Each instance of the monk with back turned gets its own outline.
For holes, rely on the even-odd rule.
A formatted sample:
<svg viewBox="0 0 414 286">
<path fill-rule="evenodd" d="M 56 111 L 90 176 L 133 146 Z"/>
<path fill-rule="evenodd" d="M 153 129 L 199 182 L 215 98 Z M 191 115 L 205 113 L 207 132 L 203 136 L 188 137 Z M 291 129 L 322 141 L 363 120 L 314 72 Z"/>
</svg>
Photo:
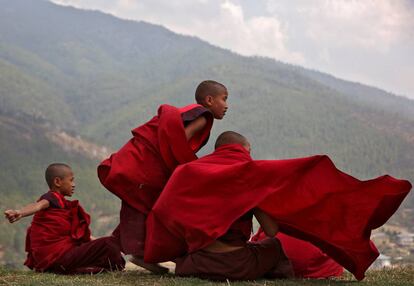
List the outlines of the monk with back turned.
<svg viewBox="0 0 414 286">
<path fill-rule="evenodd" d="M 286 278 L 293 277 L 293 269 L 290 262 L 284 252 L 279 241 L 275 236 L 278 231 L 278 224 L 266 214 L 258 208 L 253 208 L 245 213 L 231 224 L 224 234 L 220 236 L 214 241 L 202 249 L 175 259 L 176 265 L 175 273 L 180 276 L 191 276 L 216 280 L 254 280 L 262 277 L 273 278 Z M 222 133 L 217 139 L 215 146 L 216 149 L 228 144 L 235 144 L 240 145 L 250 153 L 250 144 L 244 136 L 232 131 Z M 249 242 L 253 226 L 252 221 L 254 215 L 267 237 L 259 242 L 255 243 Z M 237 190 L 234 195 L 237 196 Z"/>
<path fill-rule="evenodd" d="M 164 188 L 162 193 L 148 215 L 145 258 L 149 262 L 159 262 L 175 260 L 177 264 L 176 273 L 185 276 L 195 276 L 216 279 L 251 279 L 269 274 L 269 268 L 262 268 L 266 261 L 277 260 L 282 257 L 276 247 L 270 247 L 267 252 L 270 256 L 262 256 L 259 250 L 242 264 L 237 263 L 248 257 L 243 255 L 250 232 L 252 210 L 259 222 L 258 214 L 262 213 L 275 222 L 280 232 L 311 243 L 350 272 L 359 280 L 364 279 L 364 273 L 379 254 L 370 238 L 371 230 L 380 227 L 392 216 L 411 189 L 410 182 L 387 175 L 365 181 L 359 180 L 337 169 L 327 155 L 317 155 L 301 158 L 277 160 L 253 160 L 246 145 L 223 139 L 235 132 L 226 132 L 219 136 L 217 146 L 214 152 L 199 159 L 177 167 Z M 262 224 L 266 236 L 274 237 L 274 232 L 268 231 Z M 237 253 L 242 255 L 235 259 Z M 261 269 L 266 271 L 254 272 Z"/>
</svg>

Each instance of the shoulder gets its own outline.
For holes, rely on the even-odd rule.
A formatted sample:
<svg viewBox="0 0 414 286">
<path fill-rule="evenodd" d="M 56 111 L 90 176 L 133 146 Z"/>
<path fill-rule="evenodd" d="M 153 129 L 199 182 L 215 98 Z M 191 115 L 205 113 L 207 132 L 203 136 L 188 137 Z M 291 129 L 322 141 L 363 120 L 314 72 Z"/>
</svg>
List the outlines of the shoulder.
<svg viewBox="0 0 414 286">
<path fill-rule="evenodd" d="M 49 203 L 49 207 L 52 208 L 63 208 L 65 207 L 63 203 L 59 198 L 54 192 L 49 191 L 41 196 L 38 201 L 43 200 L 43 199 L 48 201 Z"/>
<path fill-rule="evenodd" d="M 208 120 L 209 118 L 213 119 L 212 113 L 206 108 L 204 106 L 197 104 L 192 104 L 187 106 L 180 108 L 179 109 L 182 119 L 185 122 L 190 122 L 202 116 L 207 118 Z"/>
</svg>

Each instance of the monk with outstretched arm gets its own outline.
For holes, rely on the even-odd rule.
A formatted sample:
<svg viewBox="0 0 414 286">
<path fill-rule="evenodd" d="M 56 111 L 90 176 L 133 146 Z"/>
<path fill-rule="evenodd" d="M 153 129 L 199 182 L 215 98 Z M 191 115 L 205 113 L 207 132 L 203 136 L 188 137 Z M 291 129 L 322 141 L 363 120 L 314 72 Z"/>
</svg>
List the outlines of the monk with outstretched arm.
<svg viewBox="0 0 414 286">
<path fill-rule="evenodd" d="M 61 163 L 55 163 L 48 166 L 45 173 L 45 177 L 50 190 L 41 196 L 37 202 L 29 204 L 18 210 L 6 210 L 4 214 L 11 224 L 18 221 L 24 217 L 34 215 L 32 222 L 27 231 L 26 242 L 27 259 L 24 264 L 31 269 L 42 272 L 46 271 L 65 274 L 97 273 L 103 271 L 123 270 L 125 263 L 118 245 L 113 237 L 103 237 L 91 241 L 90 222 L 90 216 L 86 213 L 77 200 L 73 201 L 68 200 L 64 197 L 71 197 L 75 190 L 74 174 L 68 165 Z"/>
</svg>

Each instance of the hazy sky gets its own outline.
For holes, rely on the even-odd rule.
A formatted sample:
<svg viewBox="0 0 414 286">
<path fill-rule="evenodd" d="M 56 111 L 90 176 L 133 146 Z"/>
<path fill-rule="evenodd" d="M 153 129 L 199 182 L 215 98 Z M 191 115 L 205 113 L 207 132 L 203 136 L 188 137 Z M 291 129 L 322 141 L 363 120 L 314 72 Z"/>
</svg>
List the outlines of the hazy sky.
<svg viewBox="0 0 414 286">
<path fill-rule="evenodd" d="M 52 2 L 88 9 L 99 10 L 123 18 L 145 21 L 162 25 L 177 33 L 196 36 L 214 45 L 229 49 L 244 55 L 257 55 L 270 57 L 282 61 L 326 72 L 338 77 L 373 85 L 394 93 L 408 96 L 414 99 L 414 0 L 229 0 L 52 0 Z"/>
</svg>

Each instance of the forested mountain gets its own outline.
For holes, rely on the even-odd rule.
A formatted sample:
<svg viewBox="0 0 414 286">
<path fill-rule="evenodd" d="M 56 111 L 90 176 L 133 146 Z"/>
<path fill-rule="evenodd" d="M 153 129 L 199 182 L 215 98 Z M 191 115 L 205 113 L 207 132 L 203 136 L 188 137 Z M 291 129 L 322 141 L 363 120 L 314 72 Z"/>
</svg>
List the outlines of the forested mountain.
<svg viewBox="0 0 414 286">
<path fill-rule="evenodd" d="M 93 220 L 105 221 L 105 226 L 94 224 L 99 234 L 109 231 L 116 221 L 109 219 L 116 216 L 118 200 L 103 189 L 96 178 L 96 166 L 101 158 L 80 152 L 68 143 L 53 139 L 53 134 L 64 132 L 72 138 L 116 150 L 130 137 L 130 130 L 155 115 L 158 104 L 184 105 L 194 102 L 194 91 L 198 83 L 205 79 L 214 79 L 225 84 L 229 90 L 229 111 L 225 119 L 215 124 L 210 143 L 201 153 L 212 151 L 211 144 L 218 133 L 224 130 L 234 130 L 246 135 L 252 143 L 254 157 L 261 159 L 289 158 L 317 154 L 328 154 L 340 168 L 362 179 L 387 173 L 412 180 L 414 176 L 414 101 L 357 83 L 348 82 L 322 73 L 264 58 L 244 57 L 211 45 L 196 38 L 178 35 L 162 27 L 146 23 L 122 20 L 102 13 L 58 6 L 42 0 L 0 0 L 0 123 L 1 209 L 18 206 L 34 200 L 47 189 L 43 179 L 43 170 L 49 162 L 64 161 L 73 165 L 78 181 L 78 190 L 76 195 L 92 214 Z M 14 257 L 21 262 L 23 248 L 24 224 L 10 226 L 1 221 L 0 247 L 19 249 L 19 255 Z M 412 197 L 404 203 L 407 208 L 413 208 Z M 8 250 L 6 254 L 9 262 L 13 252 Z"/>
</svg>

